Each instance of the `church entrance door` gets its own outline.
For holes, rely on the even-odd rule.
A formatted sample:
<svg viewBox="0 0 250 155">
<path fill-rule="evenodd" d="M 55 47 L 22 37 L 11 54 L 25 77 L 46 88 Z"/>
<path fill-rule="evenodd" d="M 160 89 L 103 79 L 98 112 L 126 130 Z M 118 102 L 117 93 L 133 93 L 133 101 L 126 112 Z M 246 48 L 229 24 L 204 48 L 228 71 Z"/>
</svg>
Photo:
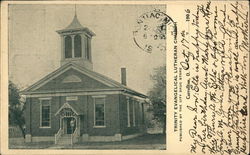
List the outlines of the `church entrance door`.
<svg viewBox="0 0 250 155">
<path fill-rule="evenodd" d="M 73 117 L 65 117 L 64 120 L 65 125 L 64 126 L 65 131 L 66 129 L 66 134 L 73 134 L 76 128 L 76 119 Z"/>
</svg>

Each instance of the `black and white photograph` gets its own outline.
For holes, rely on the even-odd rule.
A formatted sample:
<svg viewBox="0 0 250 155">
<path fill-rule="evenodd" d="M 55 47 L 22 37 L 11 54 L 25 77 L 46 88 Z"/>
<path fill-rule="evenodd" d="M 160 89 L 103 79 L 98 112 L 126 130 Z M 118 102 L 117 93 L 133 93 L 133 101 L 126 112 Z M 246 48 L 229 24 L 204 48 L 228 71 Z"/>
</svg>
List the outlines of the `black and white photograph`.
<svg viewBox="0 0 250 155">
<path fill-rule="evenodd" d="M 189 0 L 178 1 L 172 0 L 148 1 L 143 0 L 133 1 L 86 0 L 72 1 L 57 0 L 37 1 L 1 1 L 1 30 L 0 77 L 0 137 L 1 141 L 0 154 L 6 155 L 27 154 L 32 155 L 63 154 L 86 154 L 163 155 L 167 154 L 186 155 L 203 154 L 226 155 L 249 155 L 249 107 L 249 77 L 250 73 L 249 60 L 250 45 L 249 40 L 249 1 L 243 0 L 205 0 L 201 1 Z"/>
<path fill-rule="evenodd" d="M 8 76 L 9 103 L 8 110 L 8 139 L 9 149 L 103 149 L 121 149 L 166 150 L 166 42 L 166 27 L 173 20 L 165 14 L 166 5 L 143 5 L 95 4 L 8 4 L 8 65 L 9 69 Z"/>
</svg>

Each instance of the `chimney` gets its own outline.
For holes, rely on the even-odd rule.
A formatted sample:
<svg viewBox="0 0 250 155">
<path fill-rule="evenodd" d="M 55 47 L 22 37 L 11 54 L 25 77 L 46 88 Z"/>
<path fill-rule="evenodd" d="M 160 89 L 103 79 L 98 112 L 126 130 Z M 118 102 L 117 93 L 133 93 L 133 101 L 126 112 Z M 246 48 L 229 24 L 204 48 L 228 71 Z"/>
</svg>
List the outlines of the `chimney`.
<svg viewBox="0 0 250 155">
<path fill-rule="evenodd" d="M 126 68 L 121 68 L 121 84 L 126 85 L 124 86 L 128 85 L 126 83 Z"/>
</svg>

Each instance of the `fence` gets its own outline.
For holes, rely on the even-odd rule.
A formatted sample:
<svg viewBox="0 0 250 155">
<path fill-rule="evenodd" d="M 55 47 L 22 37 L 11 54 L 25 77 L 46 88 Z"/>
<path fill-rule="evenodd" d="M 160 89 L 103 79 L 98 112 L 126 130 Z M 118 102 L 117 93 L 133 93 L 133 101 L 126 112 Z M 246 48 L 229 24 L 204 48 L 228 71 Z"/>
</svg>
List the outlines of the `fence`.
<svg viewBox="0 0 250 155">
<path fill-rule="evenodd" d="M 17 126 L 9 126 L 9 138 L 16 138 L 23 137 L 21 129 Z"/>
</svg>

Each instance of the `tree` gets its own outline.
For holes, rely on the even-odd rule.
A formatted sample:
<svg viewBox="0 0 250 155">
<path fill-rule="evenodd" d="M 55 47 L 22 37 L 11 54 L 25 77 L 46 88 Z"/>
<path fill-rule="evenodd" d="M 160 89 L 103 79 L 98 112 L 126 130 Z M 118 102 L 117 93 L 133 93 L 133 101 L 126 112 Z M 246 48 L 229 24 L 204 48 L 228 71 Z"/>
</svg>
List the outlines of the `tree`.
<svg viewBox="0 0 250 155">
<path fill-rule="evenodd" d="M 166 65 L 164 65 L 154 69 L 154 73 L 151 75 L 151 79 L 153 82 L 153 87 L 149 90 L 148 94 L 150 102 L 151 105 L 149 110 L 152 111 L 153 115 L 153 119 L 157 120 L 157 121 L 163 125 L 163 134 L 166 134 Z"/>
<path fill-rule="evenodd" d="M 13 82 L 9 81 L 9 89 L 8 87 L 9 93 L 9 125 L 14 125 L 19 127 L 22 132 L 23 137 L 25 138 L 25 131 L 24 127 L 25 123 L 24 114 L 24 103 L 25 103 L 22 99 L 19 93 L 19 89 L 17 87 Z"/>
</svg>

